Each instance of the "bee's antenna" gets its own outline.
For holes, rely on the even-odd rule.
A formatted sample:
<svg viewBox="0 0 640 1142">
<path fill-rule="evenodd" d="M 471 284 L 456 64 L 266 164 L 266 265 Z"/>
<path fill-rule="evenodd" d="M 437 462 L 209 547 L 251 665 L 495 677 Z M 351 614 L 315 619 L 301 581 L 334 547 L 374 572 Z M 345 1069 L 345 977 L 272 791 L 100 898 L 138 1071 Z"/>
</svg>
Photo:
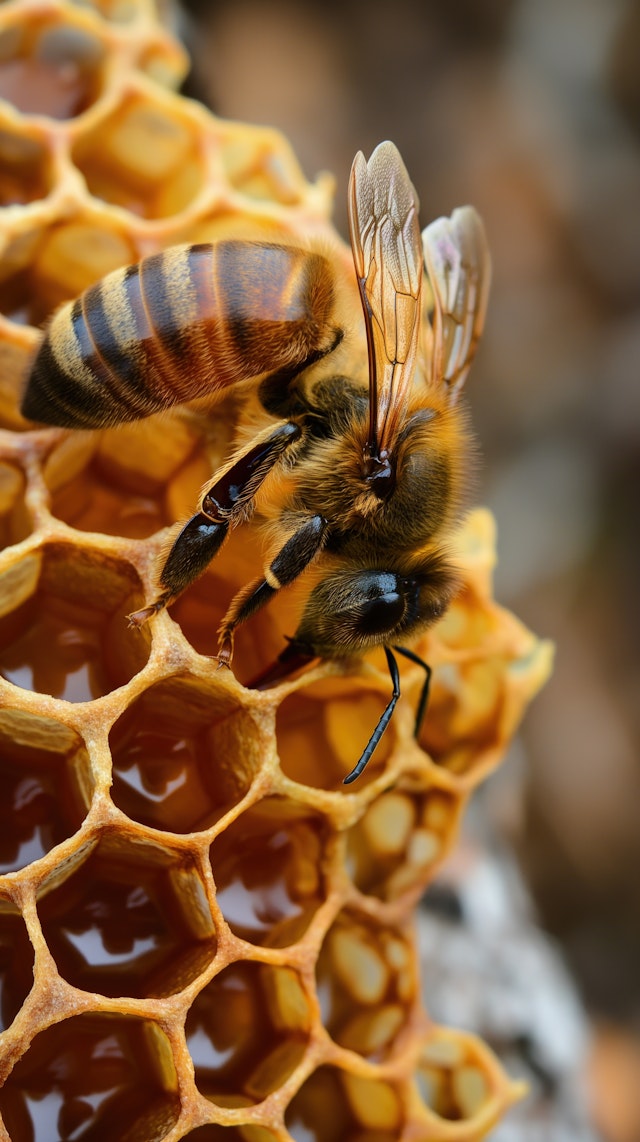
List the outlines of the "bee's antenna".
<svg viewBox="0 0 640 1142">
<path fill-rule="evenodd" d="M 393 691 L 392 696 L 377 724 L 362 755 L 354 768 L 343 780 L 343 784 L 349 784 L 358 778 L 365 768 L 388 725 L 400 694 L 400 677 L 397 663 L 390 649 L 385 646 L 384 648 L 393 685 Z"/>
<path fill-rule="evenodd" d="M 432 668 L 414 652 L 401 646 L 395 645 L 392 649 L 423 669 L 426 675 L 419 701 L 416 713 L 416 717 L 414 731 L 414 737 L 417 738 L 420 732 L 428 703 L 432 673 Z"/>
</svg>

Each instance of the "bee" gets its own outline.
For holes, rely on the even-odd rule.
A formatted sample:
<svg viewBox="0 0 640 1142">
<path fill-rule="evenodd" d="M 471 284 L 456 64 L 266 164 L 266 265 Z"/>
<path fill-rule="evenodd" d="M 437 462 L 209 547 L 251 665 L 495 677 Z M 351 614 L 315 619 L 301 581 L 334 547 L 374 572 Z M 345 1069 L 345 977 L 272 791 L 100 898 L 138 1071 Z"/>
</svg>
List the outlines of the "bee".
<svg viewBox="0 0 640 1142">
<path fill-rule="evenodd" d="M 254 684 L 263 686 L 317 659 L 344 659 L 383 646 L 394 690 L 356 766 L 344 779 L 348 784 L 361 773 L 388 725 L 401 692 L 395 651 L 424 667 L 425 679 L 416 720 L 417 733 L 426 705 L 431 669 L 404 644 L 440 618 L 458 589 L 456 573 L 447 556 L 447 545 L 460 513 L 471 439 L 459 398 L 483 328 L 490 277 L 490 260 L 482 222 L 472 207 L 462 207 L 419 232 L 417 195 L 396 146 L 384 141 L 367 162 L 360 152 L 352 165 L 348 202 L 351 246 L 366 335 L 368 374 L 345 376 L 331 371 L 332 356 L 345 334 L 334 264 L 322 253 L 287 245 L 230 240 L 171 248 L 111 274 L 56 312 L 35 359 L 21 409 L 30 420 L 74 428 L 99 428 L 141 418 L 159 410 L 253 379 L 263 420 L 250 442 L 241 442 L 201 496 L 197 511 L 182 527 L 159 570 L 157 595 L 129 618 L 136 628 L 173 602 L 208 566 L 232 530 L 255 513 L 275 539 L 264 572 L 233 598 L 219 630 L 218 664 L 231 665 L 235 630 L 310 567 L 316 572 L 296 630 L 277 662 Z"/>
</svg>

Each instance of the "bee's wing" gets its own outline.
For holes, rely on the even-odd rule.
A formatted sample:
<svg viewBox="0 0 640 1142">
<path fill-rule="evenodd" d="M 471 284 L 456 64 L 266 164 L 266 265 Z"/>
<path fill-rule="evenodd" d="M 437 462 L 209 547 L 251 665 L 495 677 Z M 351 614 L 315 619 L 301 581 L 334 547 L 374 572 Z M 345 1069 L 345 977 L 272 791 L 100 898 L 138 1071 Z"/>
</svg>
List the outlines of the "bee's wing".
<svg viewBox="0 0 640 1142">
<path fill-rule="evenodd" d="M 455 210 L 450 218 L 440 218 L 426 228 L 422 236 L 425 261 L 433 296 L 432 335 L 430 339 L 429 368 L 430 380 L 435 383 L 445 383 L 449 389 L 451 402 L 455 401 L 468 373 L 484 325 L 491 275 L 491 262 L 483 223 L 474 208 L 466 206 Z"/>
<path fill-rule="evenodd" d="M 368 446 L 371 455 L 376 456 L 390 447 L 402 416 L 405 398 L 411 384 L 415 364 L 421 318 L 421 297 L 423 262 L 418 216 L 418 198 L 397 148 L 389 141 L 377 146 L 368 162 L 360 152 L 353 162 L 349 187 L 349 216 L 351 243 L 365 317 L 369 357 L 369 387 L 370 413 Z"/>
</svg>

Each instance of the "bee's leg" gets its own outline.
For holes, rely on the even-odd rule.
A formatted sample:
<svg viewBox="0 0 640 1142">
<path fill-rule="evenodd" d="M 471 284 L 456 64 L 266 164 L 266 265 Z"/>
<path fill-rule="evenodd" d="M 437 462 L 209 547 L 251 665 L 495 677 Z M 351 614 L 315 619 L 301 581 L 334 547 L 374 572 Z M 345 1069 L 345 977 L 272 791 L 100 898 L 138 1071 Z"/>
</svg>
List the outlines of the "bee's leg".
<svg viewBox="0 0 640 1142">
<path fill-rule="evenodd" d="M 425 678 L 417 708 L 414 732 L 414 737 L 418 738 L 425 715 L 429 697 L 430 685 L 432 674 L 432 668 L 417 655 L 409 649 L 396 645 L 393 648 L 395 651 L 422 668 L 425 672 Z"/>
<path fill-rule="evenodd" d="M 170 550 L 163 567 L 159 579 L 160 591 L 153 601 L 140 610 L 129 614 L 128 619 L 131 626 L 140 627 L 150 618 L 168 605 L 203 572 L 222 546 L 230 526 L 228 522 L 213 521 L 202 512 L 197 512 L 183 527 Z"/>
<path fill-rule="evenodd" d="M 289 539 L 266 571 L 263 579 L 255 580 L 236 595 L 219 629 L 219 648 L 218 657 L 220 665 L 229 665 L 233 651 L 233 638 L 236 627 L 269 602 L 279 589 L 292 583 L 312 561 L 321 549 L 326 537 L 328 523 L 321 515 L 314 515 L 307 520 Z"/>
<path fill-rule="evenodd" d="M 362 755 L 354 768 L 343 780 L 343 784 L 350 784 L 362 773 L 384 733 L 389 723 L 400 695 L 400 678 L 396 660 L 388 647 L 384 647 L 393 686 L 392 696 L 377 724 Z"/>
<path fill-rule="evenodd" d="M 247 511 L 256 492 L 270 471 L 290 446 L 301 437 L 302 429 L 297 423 L 291 421 L 280 425 L 267 437 L 255 444 L 237 459 L 205 492 L 200 510 L 185 524 L 172 545 L 159 577 L 160 592 L 151 603 L 128 616 L 131 625 L 140 627 L 151 617 L 169 604 L 204 571 L 221 547 L 230 529 Z"/>
</svg>

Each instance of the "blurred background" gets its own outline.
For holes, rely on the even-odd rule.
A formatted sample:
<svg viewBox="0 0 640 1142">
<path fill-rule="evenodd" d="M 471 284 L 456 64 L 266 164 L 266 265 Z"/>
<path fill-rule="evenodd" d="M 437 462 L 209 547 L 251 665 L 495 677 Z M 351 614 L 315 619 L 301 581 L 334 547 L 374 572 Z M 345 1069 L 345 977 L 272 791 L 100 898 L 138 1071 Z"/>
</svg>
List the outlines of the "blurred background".
<svg viewBox="0 0 640 1142">
<path fill-rule="evenodd" d="M 186 89 L 222 116 L 277 126 L 286 133 L 309 177 L 326 168 L 337 176 L 336 225 L 346 235 L 346 185 L 353 154 L 389 137 L 399 146 L 420 196 L 422 224 L 470 200 L 485 218 L 495 264 L 487 331 L 467 391 L 483 455 L 476 496 L 497 515 L 499 538 L 496 596 L 537 632 L 557 642 L 556 673 L 529 713 L 514 755 L 482 794 L 481 817 L 516 853 L 541 924 L 558 942 L 587 1010 L 593 1034 L 585 1078 L 596 1131 L 610 1142 L 640 1140 L 640 677 L 640 536 L 638 502 L 640 463 L 640 2 L 631 0 L 328 0 L 320 3 L 268 0 L 184 0 L 180 29 L 195 62 Z"/>
</svg>

